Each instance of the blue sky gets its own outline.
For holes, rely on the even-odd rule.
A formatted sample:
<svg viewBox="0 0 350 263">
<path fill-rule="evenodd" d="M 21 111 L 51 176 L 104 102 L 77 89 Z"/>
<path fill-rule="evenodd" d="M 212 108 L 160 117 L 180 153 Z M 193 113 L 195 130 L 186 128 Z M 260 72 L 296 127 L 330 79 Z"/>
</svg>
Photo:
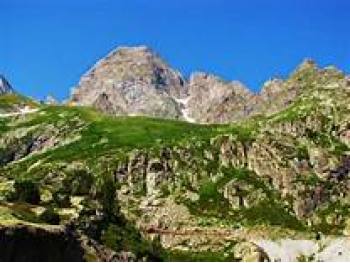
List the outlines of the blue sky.
<svg viewBox="0 0 350 263">
<path fill-rule="evenodd" d="M 0 0 L 0 72 L 6 75 L 16 89 L 21 93 L 41 99 L 49 93 L 60 99 L 68 98 L 70 88 L 76 84 L 82 74 L 100 58 L 119 45 L 148 45 L 163 57 L 170 65 L 179 70 L 187 77 L 192 72 L 197 70 L 212 72 L 228 80 L 239 80 L 256 92 L 265 80 L 274 76 L 286 76 L 306 57 L 311 57 L 321 65 L 334 64 L 346 72 L 350 72 L 350 1 L 346 0 L 178 0 L 25 0 Z"/>
</svg>

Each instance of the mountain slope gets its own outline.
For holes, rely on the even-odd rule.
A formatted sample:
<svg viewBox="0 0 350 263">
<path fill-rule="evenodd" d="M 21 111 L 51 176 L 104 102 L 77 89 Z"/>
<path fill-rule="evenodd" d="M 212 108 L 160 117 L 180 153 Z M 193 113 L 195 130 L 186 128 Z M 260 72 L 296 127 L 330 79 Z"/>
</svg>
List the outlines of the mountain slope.
<svg viewBox="0 0 350 263">
<path fill-rule="evenodd" d="M 187 106 L 189 114 L 195 120 L 200 123 L 225 123 L 240 120 L 245 118 L 250 114 L 247 110 L 247 102 L 249 98 L 253 96 L 248 89 L 238 82 L 233 82 L 229 83 L 213 75 L 202 73 L 196 73 L 191 76 L 188 86 L 189 99 L 186 106 Z"/>
<path fill-rule="evenodd" d="M 84 259 L 119 259 L 178 260 L 255 261 L 271 259 L 278 260 L 276 244 L 280 243 L 283 258 L 297 259 L 312 258 L 342 259 L 348 257 L 346 241 L 350 230 L 350 77 L 333 67 L 319 68 L 311 61 L 305 61 L 285 80 L 270 80 L 259 95 L 250 93 L 239 83 L 227 83 L 213 76 L 200 73 L 191 78 L 187 95 L 173 94 L 166 85 L 161 85 L 161 92 L 179 106 L 178 112 L 201 122 L 240 120 L 233 123 L 204 125 L 175 120 L 144 117 L 112 116 L 88 107 L 42 105 L 37 112 L 21 116 L 0 117 L 0 223 L 5 229 L 22 225 L 49 228 L 56 224 L 72 230 L 79 244 L 95 244 L 84 248 Z M 97 95 L 93 106 L 108 113 L 122 112 L 124 108 L 110 100 L 110 92 L 106 91 Z M 301 251 L 297 249 L 297 243 L 308 244 L 308 249 Z M 329 254 L 335 246 L 345 252 Z"/>
<path fill-rule="evenodd" d="M 31 99 L 21 95 L 15 92 L 15 91 L 10 84 L 5 78 L 4 76 L 0 74 L 0 118 L 2 117 L 14 115 L 29 112 L 38 107 L 37 103 Z"/>
</svg>

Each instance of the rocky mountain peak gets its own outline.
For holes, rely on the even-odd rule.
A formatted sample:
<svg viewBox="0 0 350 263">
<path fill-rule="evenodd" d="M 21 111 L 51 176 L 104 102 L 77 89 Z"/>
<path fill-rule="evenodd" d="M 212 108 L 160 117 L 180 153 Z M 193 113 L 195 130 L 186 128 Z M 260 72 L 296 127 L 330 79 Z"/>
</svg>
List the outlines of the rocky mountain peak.
<svg viewBox="0 0 350 263">
<path fill-rule="evenodd" d="M 265 82 L 262 87 L 261 92 L 260 91 L 261 96 L 266 97 L 264 96 L 268 97 L 272 96 L 277 93 L 281 91 L 283 88 L 284 81 L 282 79 L 274 78 Z"/>
<path fill-rule="evenodd" d="M 97 99 L 99 107 L 109 113 L 113 112 L 117 114 L 147 115 L 160 117 L 173 118 L 177 118 L 181 114 L 176 103 L 173 98 L 181 98 L 187 94 L 184 80 L 179 72 L 171 68 L 154 52 L 150 48 L 143 46 L 135 47 L 121 47 L 114 50 L 101 60 L 90 70 L 82 77 L 78 85 L 72 95 L 72 101 L 80 105 L 94 105 Z M 106 100 L 108 96 L 109 105 L 113 105 L 112 109 L 108 109 L 108 105 L 102 106 L 101 103 Z M 101 98 L 100 94 L 105 94 Z M 113 109 L 118 109 L 117 113 Z"/>
<path fill-rule="evenodd" d="M 287 79 L 273 78 L 264 83 L 260 93 L 254 94 L 244 85 L 238 81 L 227 81 L 213 74 L 202 72 L 194 72 L 187 82 L 178 71 L 171 68 L 156 52 L 145 46 L 128 47 L 124 46 L 114 50 L 94 65 L 82 78 L 72 94 L 71 102 L 80 105 L 87 105 L 92 106 L 106 113 L 114 115 L 139 115 L 175 119 L 183 119 L 191 122 L 208 123 L 224 123 L 236 121 L 246 118 L 252 115 L 269 115 L 277 112 L 289 106 L 301 96 L 309 96 L 313 89 L 327 87 L 332 83 L 344 78 L 344 74 L 333 67 L 321 68 L 311 59 L 305 59 L 290 75 Z"/>
<path fill-rule="evenodd" d="M 300 69 L 313 68 L 317 68 L 317 63 L 315 62 L 316 61 L 310 58 L 305 58 L 302 62 L 298 67 Z"/>
<path fill-rule="evenodd" d="M 299 64 L 295 70 L 292 73 L 290 77 L 291 80 L 298 80 L 303 79 L 308 77 L 308 75 L 311 75 L 318 72 L 319 69 L 318 66 L 314 60 L 307 58 L 309 59 L 304 59 L 301 64 Z"/>
<path fill-rule="evenodd" d="M 195 91 L 192 89 L 203 88 L 207 88 L 209 92 L 213 92 L 217 95 L 221 95 L 220 91 L 230 92 L 230 93 L 234 92 L 236 94 L 248 95 L 251 94 L 250 90 L 241 83 L 242 82 L 237 81 L 233 81 L 229 82 L 215 75 L 203 72 L 196 72 L 191 75 L 189 82 L 189 93 L 191 96 L 191 88 L 193 93 Z M 218 90 L 214 87 L 221 89 L 219 90 Z"/>
<path fill-rule="evenodd" d="M 0 74 L 0 95 L 6 94 L 9 93 L 13 93 L 14 91 L 12 87 L 5 77 L 6 76 L 4 76 Z"/>
<path fill-rule="evenodd" d="M 199 122 L 215 122 L 216 119 L 219 122 L 226 122 L 235 117 L 240 118 L 243 113 L 242 107 L 245 102 L 252 94 L 243 84 L 237 81 L 232 82 L 228 82 L 214 75 L 201 72 L 197 72 L 191 75 L 188 86 L 189 98 L 188 106 L 189 108 L 189 116 L 192 117 Z"/>
</svg>

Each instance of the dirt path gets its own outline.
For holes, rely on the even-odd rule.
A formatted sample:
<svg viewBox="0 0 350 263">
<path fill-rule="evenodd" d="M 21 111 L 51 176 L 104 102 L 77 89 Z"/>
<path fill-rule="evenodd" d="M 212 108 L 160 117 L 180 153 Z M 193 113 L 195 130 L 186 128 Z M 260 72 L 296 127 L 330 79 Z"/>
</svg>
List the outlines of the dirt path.
<svg viewBox="0 0 350 263">
<path fill-rule="evenodd" d="M 195 229 L 186 229 L 180 230 L 162 229 L 153 227 L 149 227 L 147 228 L 141 228 L 140 230 L 145 233 L 150 234 L 172 235 L 177 235 L 184 236 L 189 235 L 187 236 L 197 235 L 218 236 L 224 236 L 237 237 L 242 237 L 242 234 L 244 234 L 244 231 L 240 230 L 223 230 Z"/>
</svg>

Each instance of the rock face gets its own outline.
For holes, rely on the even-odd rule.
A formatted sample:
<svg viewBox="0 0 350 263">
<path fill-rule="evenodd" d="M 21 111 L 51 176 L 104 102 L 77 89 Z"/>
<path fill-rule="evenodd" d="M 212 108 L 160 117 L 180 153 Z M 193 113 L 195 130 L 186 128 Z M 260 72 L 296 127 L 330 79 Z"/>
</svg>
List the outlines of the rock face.
<svg viewBox="0 0 350 263">
<path fill-rule="evenodd" d="M 84 251 L 76 237 L 73 234 L 63 230 L 55 230 L 57 229 L 47 230 L 43 228 L 29 226 L 25 226 L 17 225 L 19 226 L 7 227 L 0 227 L 0 260 L 3 261 L 84 261 Z"/>
<path fill-rule="evenodd" d="M 248 106 L 252 107 L 251 114 L 263 114 L 267 115 L 272 114 L 278 112 L 292 104 L 301 94 L 304 88 L 305 88 L 302 82 L 307 78 L 307 76 L 317 75 L 319 70 L 315 62 L 309 59 L 307 59 L 302 62 L 290 76 L 288 79 L 284 80 L 276 78 L 271 79 L 265 82 L 262 87 L 261 92 L 255 96 L 248 102 Z"/>
<path fill-rule="evenodd" d="M 11 93 L 15 92 L 14 91 L 10 84 L 3 75 L 0 74 L 0 95 Z"/>
<path fill-rule="evenodd" d="M 135 115 L 143 115 L 168 118 L 179 118 L 181 114 L 179 107 L 173 98 L 179 98 L 185 96 L 186 92 L 182 76 L 176 71 L 170 68 L 166 63 L 147 47 L 142 46 L 140 47 L 121 47 L 112 52 L 106 57 L 98 62 L 93 68 L 82 77 L 79 84 L 72 94 L 72 101 L 79 105 L 92 105 L 101 110 L 110 114 Z"/>
<path fill-rule="evenodd" d="M 222 123 L 234 120 L 238 120 L 246 117 L 249 113 L 246 103 L 248 99 L 252 95 L 248 89 L 244 85 L 239 82 L 227 82 L 213 75 L 204 73 L 196 73 L 192 75 L 188 84 L 189 98 L 187 105 L 190 117 L 194 118 L 197 122 L 212 123 Z"/>
<path fill-rule="evenodd" d="M 240 261 L 247 262 L 253 262 L 251 261 L 260 262 L 266 262 L 270 261 L 268 256 L 261 248 L 254 244 L 249 242 L 243 242 L 239 244 L 235 247 L 236 258 L 237 257 Z"/>
<path fill-rule="evenodd" d="M 172 69 L 156 54 L 150 49 L 144 46 L 137 47 L 121 47 L 113 51 L 100 61 L 82 77 L 77 87 L 73 90 L 71 100 L 72 104 L 92 106 L 101 111 L 113 115 L 139 115 L 175 119 L 182 119 L 189 122 L 208 123 L 227 123 L 242 120 L 254 115 L 269 115 L 277 112 L 291 105 L 301 94 L 305 85 L 305 81 L 312 81 L 312 76 L 316 75 L 321 71 L 312 60 L 306 59 L 286 80 L 278 79 L 272 79 L 264 83 L 260 93 L 254 94 L 241 83 L 237 81 L 228 82 L 214 75 L 198 72 L 191 75 L 189 81 L 185 80 L 178 71 Z"/>
</svg>

